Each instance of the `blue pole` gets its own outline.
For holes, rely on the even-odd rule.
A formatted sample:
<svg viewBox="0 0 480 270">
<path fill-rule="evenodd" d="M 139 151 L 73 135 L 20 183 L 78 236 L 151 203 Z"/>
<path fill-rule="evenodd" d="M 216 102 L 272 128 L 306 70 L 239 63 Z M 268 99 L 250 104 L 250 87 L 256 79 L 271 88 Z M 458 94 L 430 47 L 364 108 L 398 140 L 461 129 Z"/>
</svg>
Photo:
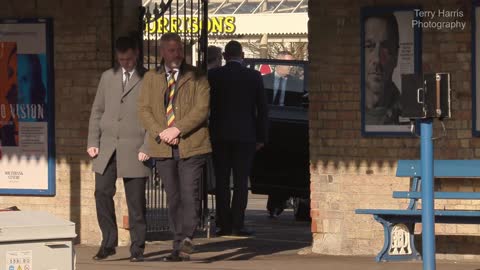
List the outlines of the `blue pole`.
<svg viewBox="0 0 480 270">
<path fill-rule="evenodd" d="M 422 194 L 422 246 L 423 270 L 436 270 L 435 255 L 435 237 L 434 222 L 435 224 L 434 215 L 434 195 L 433 166 L 434 162 L 433 155 L 432 130 L 432 119 L 426 119 L 421 122 L 421 160 L 422 180 L 421 184 Z"/>
</svg>

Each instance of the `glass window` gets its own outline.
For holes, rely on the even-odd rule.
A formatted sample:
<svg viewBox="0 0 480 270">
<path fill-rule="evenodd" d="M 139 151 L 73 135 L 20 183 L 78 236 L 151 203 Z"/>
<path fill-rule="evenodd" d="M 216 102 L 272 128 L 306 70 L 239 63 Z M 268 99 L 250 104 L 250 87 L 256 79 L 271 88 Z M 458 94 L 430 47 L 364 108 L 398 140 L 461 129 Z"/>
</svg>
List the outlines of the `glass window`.
<svg viewBox="0 0 480 270">
<path fill-rule="evenodd" d="M 279 106 L 302 107 L 307 102 L 308 96 L 305 88 L 304 77 L 304 65 L 296 65 L 288 64 L 284 65 L 276 64 L 268 64 L 256 63 L 254 68 L 262 74 L 265 90 L 267 97 L 267 103 L 272 105 Z"/>
<path fill-rule="evenodd" d="M 242 2 L 230 2 L 226 3 L 218 10 L 216 14 L 233 14 L 233 13 L 241 3 Z"/>
<path fill-rule="evenodd" d="M 241 7 L 237 10 L 236 14 L 250 14 L 256 9 L 259 4 L 259 2 L 245 2 L 244 4 L 240 6 Z"/>
<path fill-rule="evenodd" d="M 184 11 L 184 7 L 186 8 L 186 12 L 187 16 L 190 16 L 191 12 L 191 7 L 192 7 L 190 2 L 187 2 L 185 6 L 182 5 L 181 9 L 180 7 L 179 10 L 179 14 L 180 16 L 184 15 L 185 9 Z M 198 4 L 199 3 L 195 2 L 193 4 L 193 14 L 197 14 L 196 13 L 198 10 Z"/>
<path fill-rule="evenodd" d="M 278 13 L 292 13 L 295 8 L 297 7 L 300 2 L 300 0 L 296 0 L 298 1 L 286 1 L 284 2 L 279 6 L 275 12 Z"/>
<path fill-rule="evenodd" d="M 296 11 L 295 9 L 295 13 L 303 13 L 308 12 L 308 0 L 303 0 L 301 4 L 300 5 Z"/>
<path fill-rule="evenodd" d="M 257 13 L 272 13 L 275 8 L 279 5 L 281 1 L 279 0 L 268 0 L 266 1 L 260 5 L 261 6 L 257 9 Z"/>
<path fill-rule="evenodd" d="M 215 10 L 221 5 L 221 2 L 209 2 L 208 4 L 209 14 L 214 14 Z"/>
<path fill-rule="evenodd" d="M 267 11 L 265 12 L 274 12 L 272 11 L 276 9 L 275 8 L 280 4 L 280 1 L 267 1 Z"/>
<path fill-rule="evenodd" d="M 182 16 L 184 13 L 184 5 L 185 7 L 184 3 L 179 3 L 178 10 L 175 6 L 174 8 L 172 3 L 172 8 L 173 14 L 177 14 L 178 11 L 179 16 Z"/>
</svg>

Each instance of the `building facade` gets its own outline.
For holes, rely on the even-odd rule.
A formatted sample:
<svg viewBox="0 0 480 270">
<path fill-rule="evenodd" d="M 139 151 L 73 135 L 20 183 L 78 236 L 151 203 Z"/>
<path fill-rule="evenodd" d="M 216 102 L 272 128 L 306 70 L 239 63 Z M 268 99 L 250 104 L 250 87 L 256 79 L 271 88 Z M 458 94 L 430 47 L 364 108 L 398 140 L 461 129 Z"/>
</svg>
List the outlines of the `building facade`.
<svg viewBox="0 0 480 270">
<path fill-rule="evenodd" d="M 422 18 L 426 22 L 463 22 L 464 28 L 437 29 L 432 26 L 422 28 L 421 63 L 423 72 L 448 72 L 452 75 L 451 86 L 454 91 L 452 101 L 452 119 L 445 120 L 448 136 L 434 141 L 434 158 L 439 159 L 478 159 L 480 155 L 480 139 L 472 134 L 472 124 L 475 117 L 472 113 L 472 19 L 475 14 L 470 1 L 366 1 L 328 0 L 309 2 L 310 110 L 310 136 L 313 251 L 317 253 L 340 255 L 373 255 L 380 251 L 383 244 L 383 227 L 369 215 L 355 215 L 356 208 L 406 209 L 408 201 L 392 198 L 392 191 L 408 190 L 410 183 L 409 179 L 395 177 L 396 163 L 398 159 L 420 159 L 420 139 L 413 136 L 362 136 L 361 87 L 361 12 L 364 7 L 390 8 L 395 7 L 418 7 L 424 11 L 462 11 L 462 15 L 448 17 Z M 436 224 L 437 258 L 456 259 L 478 259 L 478 225 L 456 225 Z M 435 189 L 445 191 L 479 191 L 479 182 L 471 180 L 446 180 L 436 181 Z M 478 209 L 480 205 L 475 201 L 437 200 L 435 207 L 439 209 Z M 434 126 L 434 135 L 438 136 L 442 131 L 437 121 Z M 421 232 L 421 226 L 417 225 L 416 232 Z"/>
</svg>

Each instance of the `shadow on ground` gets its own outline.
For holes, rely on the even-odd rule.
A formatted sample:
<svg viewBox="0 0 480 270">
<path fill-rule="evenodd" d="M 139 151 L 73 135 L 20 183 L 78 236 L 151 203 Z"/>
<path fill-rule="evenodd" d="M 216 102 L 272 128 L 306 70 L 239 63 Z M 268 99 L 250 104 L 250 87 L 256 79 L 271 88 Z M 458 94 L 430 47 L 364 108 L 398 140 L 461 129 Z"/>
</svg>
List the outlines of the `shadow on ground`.
<svg viewBox="0 0 480 270">
<path fill-rule="evenodd" d="M 192 260 L 204 263 L 209 263 L 217 261 L 232 260 L 249 260 L 253 258 L 280 253 L 285 254 L 295 254 L 301 249 L 311 246 L 311 240 L 310 223 L 295 221 L 292 210 L 286 210 L 280 217 L 273 219 L 268 217 L 266 210 L 247 210 L 246 217 L 246 226 L 255 231 L 254 237 L 246 238 L 218 237 L 207 239 L 205 232 L 199 231 L 195 243 L 195 252 L 192 256 Z M 154 242 L 151 246 L 150 250 L 158 248 L 158 251 L 150 251 L 145 254 L 147 261 L 156 261 L 160 259 L 171 252 L 171 241 Z"/>
</svg>

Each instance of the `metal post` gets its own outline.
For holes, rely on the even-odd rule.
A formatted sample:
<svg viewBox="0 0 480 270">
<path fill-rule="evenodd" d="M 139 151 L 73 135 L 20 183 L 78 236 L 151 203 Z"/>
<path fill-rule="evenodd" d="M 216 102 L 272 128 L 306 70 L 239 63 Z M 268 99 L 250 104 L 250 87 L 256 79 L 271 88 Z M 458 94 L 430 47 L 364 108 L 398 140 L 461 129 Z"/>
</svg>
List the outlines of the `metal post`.
<svg viewBox="0 0 480 270">
<path fill-rule="evenodd" d="M 426 119 L 421 122 L 421 156 L 422 184 L 421 188 L 422 190 L 422 246 L 423 270 L 436 270 L 435 255 L 435 231 L 434 226 L 435 222 L 434 217 L 434 182 L 433 171 L 434 167 L 433 154 L 432 131 L 432 119 Z"/>
<path fill-rule="evenodd" d="M 200 49 L 203 53 L 201 65 L 202 70 L 207 71 L 207 57 L 208 37 L 208 17 L 209 19 L 208 12 L 208 0 L 202 0 L 203 2 L 203 17 L 201 33 Z"/>
</svg>

